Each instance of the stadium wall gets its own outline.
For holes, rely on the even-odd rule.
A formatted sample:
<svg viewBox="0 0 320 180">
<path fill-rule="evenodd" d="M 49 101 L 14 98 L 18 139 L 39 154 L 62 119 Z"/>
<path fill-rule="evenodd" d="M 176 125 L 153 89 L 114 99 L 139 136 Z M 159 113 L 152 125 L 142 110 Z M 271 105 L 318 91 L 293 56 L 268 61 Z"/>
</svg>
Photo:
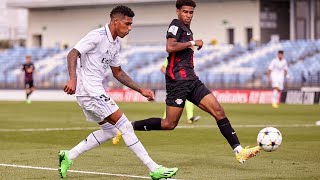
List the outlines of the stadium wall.
<svg viewBox="0 0 320 180">
<path fill-rule="evenodd" d="M 29 14 L 29 24 L 27 44 L 28 47 L 40 46 L 45 47 L 53 47 L 67 45 L 72 46 L 90 30 L 96 28 L 109 22 L 109 13 L 115 5 L 106 5 L 97 7 L 79 7 L 75 8 L 65 7 L 60 7 L 40 9 L 30 9 Z M 207 43 L 214 39 L 219 43 L 228 43 L 227 29 L 234 28 L 234 42 L 244 45 L 247 43 L 246 28 L 253 28 L 253 39 L 259 41 L 260 34 L 259 17 L 260 5 L 259 1 L 244 0 L 242 1 L 210 1 L 198 2 L 195 11 L 195 15 L 191 27 L 194 33 L 194 38 L 198 39 L 202 39 Z M 165 34 L 168 26 L 172 19 L 176 18 L 174 1 L 154 4 L 142 3 L 128 5 L 135 11 L 134 26 L 139 27 L 139 33 L 134 33 L 134 28 L 131 34 L 132 36 L 141 35 L 138 37 L 129 37 L 129 39 L 141 39 L 148 44 L 148 36 L 141 36 L 146 33 L 155 37 L 154 41 L 165 42 Z M 150 34 L 148 28 L 154 26 L 163 29 Z M 124 39 L 123 43 L 128 44 L 128 39 Z M 143 32 L 144 28 L 148 32 Z"/>
</svg>

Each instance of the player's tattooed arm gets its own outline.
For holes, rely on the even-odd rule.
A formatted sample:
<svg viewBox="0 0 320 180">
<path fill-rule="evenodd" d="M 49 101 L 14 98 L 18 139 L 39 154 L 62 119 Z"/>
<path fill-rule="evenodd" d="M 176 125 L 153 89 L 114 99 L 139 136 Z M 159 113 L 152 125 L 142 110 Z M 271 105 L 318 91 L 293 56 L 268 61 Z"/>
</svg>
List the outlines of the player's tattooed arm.
<svg viewBox="0 0 320 180">
<path fill-rule="evenodd" d="M 154 100 L 155 96 L 153 91 L 151 90 L 142 88 L 129 77 L 121 68 L 121 66 L 117 67 L 114 67 L 110 66 L 114 77 L 120 82 L 126 86 L 138 92 L 145 97 L 150 101 Z"/>
<path fill-rule="evenodd" d="M 80 54 L 79 51 L 73 48 L 68 54 L 67 56 L 67 60 L 68 68 L 70 79 L 76 79 L 76 74 L 77 58 L 78 58 Z"/>
<path fill-rule="evenodd" d="M 154 100 L 155 96 L 154 97 L 154 92 L 151 90 L 142 88 L 136 83 L 122 70 L 120 66 L 118 67 L 114 67 L 110 66 L 114 77 L 120 82 L 126 86 L 138 92 L 145 97 L 150 101 Z"/>
<path fill-rule="evenodd" d="M 76 74 L 77 58 L 78 58 L 80 54 L 78 50 L 74 49 L 73 49 L 68 53 L 67 57 L 67 61 L 69 74 L 70 78 L 66 85 L 65 84 L 64 90 L 66 93 L 71 95 L 75 93 L 76 89 L 77 78 Z"/>
<path fill-rule="evenodd" d="M 141 93 L 141 87 L 136 83 L 122 70 L 121 66 L 117 67 L 114 67 L 110 66 L 114 77 L 120 82 L 124 85 L 140 93 Z"/>
</svg>

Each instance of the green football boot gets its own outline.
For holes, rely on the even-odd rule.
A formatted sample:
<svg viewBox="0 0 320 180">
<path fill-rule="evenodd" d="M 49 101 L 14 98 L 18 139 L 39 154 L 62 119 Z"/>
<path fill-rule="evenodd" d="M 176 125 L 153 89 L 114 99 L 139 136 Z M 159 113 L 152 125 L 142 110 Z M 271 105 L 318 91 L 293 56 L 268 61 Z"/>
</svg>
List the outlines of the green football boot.
<svg viewBox="0 0 320 180">
<path fill-rule="evenodd" d="M 163 178 L 168 179 L 166 178 L 170 178 L 174 176 L 178 170 L 178 168 L 167 168 L 163 166 L 160 165 L 155 171 L 150 173 L 150 175 L 152 179 L 153 180 L 159 180 Z"/>
<path fill-rule="evenodd" d="M 66 178 L 67 174 L 67 172 L 69 169 L 72 163 L 72 159 L 71 161 L 68 156 L 69 156 L 69 152 L 66 150 L 60 150 L 59 155 L 59 170 L 58 168 L 61 178 Z"/>
</svg>

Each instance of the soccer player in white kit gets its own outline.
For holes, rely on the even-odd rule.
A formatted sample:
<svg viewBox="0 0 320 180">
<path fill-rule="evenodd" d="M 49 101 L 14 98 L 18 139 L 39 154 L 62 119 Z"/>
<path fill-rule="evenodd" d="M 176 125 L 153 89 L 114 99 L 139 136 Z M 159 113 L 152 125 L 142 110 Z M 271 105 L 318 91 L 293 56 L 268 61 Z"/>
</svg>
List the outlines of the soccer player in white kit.
<svg viewBox="0 0 320 180">
<path fill-rule="evenodd" d="M 283 51 L 278 51 L 278 53 L 277 58 L 273 59 L 269 65 L 268 68 L 268 80 L 269 82 L 272 86 L 273 90 L 272 105 L 274 108 L 278 108 L 279 106 L 279 95 L 281 91 L 282 89 L 283 91 L 284 81 L 285 77 L 287 76 L 288 66 L 286 61 L 283 57 Z"/>
<path fill-rule="evenodd" d="M 68 68 L 70 79 L 65 86 L 64 91 L 68 94 L 75 94 L 78 103 L 82 108 L 87 120 L 96 122 L 100 125 L 100 130 L 94 131 L 84 140 L 70 150 L 61 150 L 59 153 L 59 172 L 62 178 L 66 178 L 67 172 L 71 164 L 79 155 L 100 145 L 106 141 L 111 139 L 116 135 L 118 130 L 122 133 L 123 138 L 126 144 L 148 168 L 152 179 L 169 178 L 176 174 L 178 168 L 167 168 L 156 163 L 152 160 L 135 134 L 132 126 L 128 119 L 122 112 L 112 98 L 107 95 L 102 82 L 107 72 L 109 66 L 114 76 L 119 82 L 140 93 L 149 100 L 154 100 L 154 93 L 150 90 L 142 88 L 138 85 L 121 69 L 119 56 L 120 48 L 120 43 L 119 38 L 125 37 L 131 29 L 132 21 L 135 13 L 128 7 L 120 5 L 114 8 L 109 15 L 111 19 L 110 23 L 98 29 L 93 30 L 89 33 L 77 43 L 67 56 Z M 78 57 L 80 57 L 79 63 L 77 63 Z"/>
</svg>

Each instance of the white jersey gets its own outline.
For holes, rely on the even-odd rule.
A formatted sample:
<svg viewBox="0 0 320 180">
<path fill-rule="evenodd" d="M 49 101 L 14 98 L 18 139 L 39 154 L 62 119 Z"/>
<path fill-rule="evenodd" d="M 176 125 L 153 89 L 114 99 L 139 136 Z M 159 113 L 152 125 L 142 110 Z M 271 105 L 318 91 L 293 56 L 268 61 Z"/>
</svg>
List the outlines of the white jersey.
<svg viewBox="0 0 320 180">
<path fill-rule="evenodd" d="M 268 67 L 269 70 L 271 70 L 271 76 L 272 80 L 278 79 L 282 80 L 284 79 L 285 71 L 289 70 L 288 69 L 287 63 L 285 59 L 280 60 L 277 58 L 276 58 L 272 60 Z"/>
<path fill-rule="evenodd" d="M 77 79 L 76 96 L 99 96 L 106 93 L 102 83 L 107 73 L 109 66 L 117 67 L 120 66 L 119 52 L 120 50 L 120 42 L 118 37 L 114 40 L 109 29 L 108 24 L 98 29 L 92 30 L 73 47 L 81 53 L 80 62 L 77 67 Z"/>
</svg>

